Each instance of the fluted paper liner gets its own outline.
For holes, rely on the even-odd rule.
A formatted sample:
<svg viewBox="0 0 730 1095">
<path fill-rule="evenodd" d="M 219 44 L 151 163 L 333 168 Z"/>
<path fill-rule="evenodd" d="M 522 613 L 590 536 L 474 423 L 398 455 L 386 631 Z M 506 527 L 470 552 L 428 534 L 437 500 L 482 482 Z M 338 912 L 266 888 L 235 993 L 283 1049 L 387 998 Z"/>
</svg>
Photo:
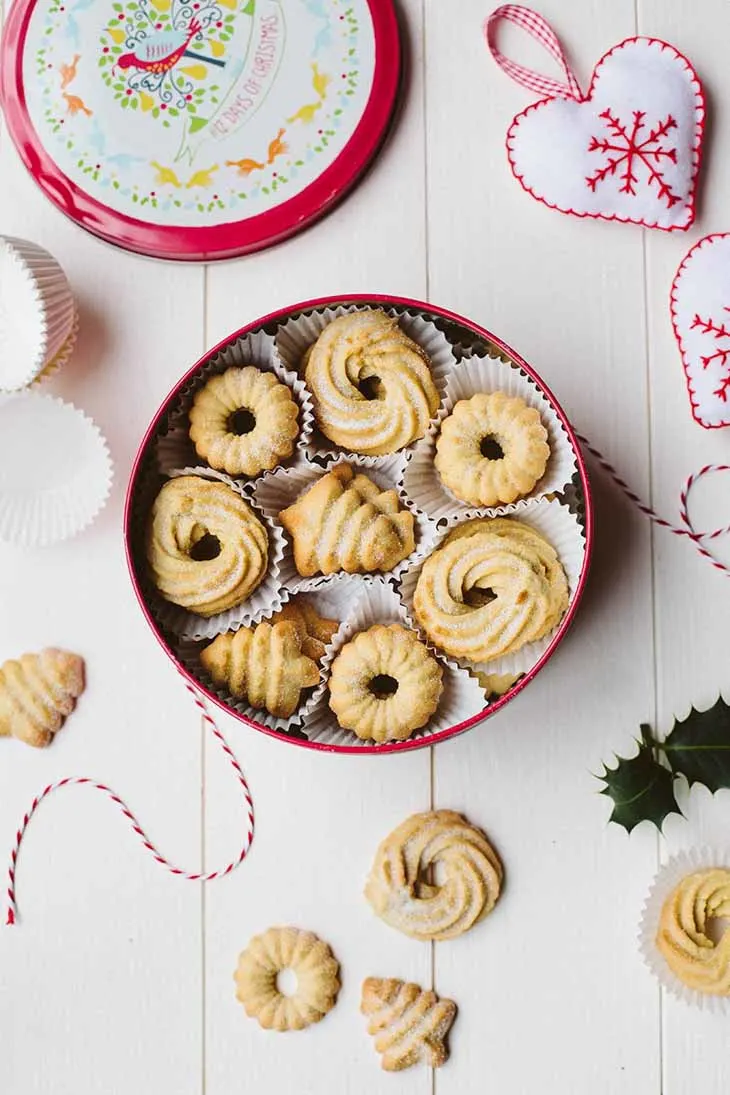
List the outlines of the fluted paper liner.
<svg viewBox="0 0 730 1095">
<path fill-rule="evenodd" d="M 331 322 L 345 314 L 380 308 L 390 316 L 397 317 L 404 332 L 425 351 L 430 361 L 433 380 L 441 398 L 443 399 L 449 374 L 456 364 L 451 343 L 434 323 L 419 314 L 400 307 L 375 304 L 342 305 L 315 310 L 288 320 L 278 328 L 275 338 L 276 348 L 286 367 L 294 373 L 301 373 L 300 366 L 304 354 Z M 336 446 L 319 431 L 315 425 L 311 441 L 304 450 L 310 459 L 341 455 L 345 450 Z M 364 466 L 376 467 L 389 457 L 358 456 Z"/>
<path fill-rule="evenodd" d="M 683 1002 L 714 1014 L 730 1014 L 730 998 L 702 993 L 686 985 L 672 971 L 659 950 L 655 942 L 664 902 L 683 878 L 700 870 L 716 867 L 730 869 L 730 852 L 704 846 L 681 852 L 671 857 L 659 870 L 652 883 L 641 913 L 638 937 L 640 954 L 646 966 L 668 992 Z"/>
<path fill-rule="evenodd" d="M 244 499 L 267 529 L 269 545 L 267 573 L 260 584 L 244 602 L 226 611 L 207 618 L 165 600 L 154 587 L 154 582 L 150 580 L 150 591 L 147 600 L 160 624 L 180 638 L 193 640 L 210 639 L 223 632 L 234 631 L 243 626 L 248 626 L 271 614 L 282 606 L 283 600 L 280 577 L 280 566 L 284 549 L 284 540 L 282 530 L 265 515 L 239 483 L 223 473 L 207 467 L 196 466 L 169 470 L 169 478 L 186 475 L 218 480 L 226 484 Z M 144 515 L 147 521 L 156 494 L 152 494 Z"/>
<path fill-rule="evenodd" d="M 302 379 L 294 372 L 289 371 L 277 354 L 272 336 L 263 331 L 249 333 L 234 341 L 216 354 L 201 368 L 179 394 L 169 415 L 167 432 L 157 438 L 155 444 L 156 460 L 161 472 L 167 475 L 172 468 L 194 464 L 199 465 L 202 461 L 189 437 L 189 414 L 195 395 L 210 377 L 223 373 L 229 368 L 252 365 L 264 371 L 273 372 L 277 379 L 289 388 L 299 408 L 299 433 L 292 456 L 284 460 L 279 466 L 290 467 L 305 462 L 304 452 L 314 429 L 314 420 L 311 396 Z M 235 477 L 245 484 L 254 481 L 251 477 Z"/>
<path fill-rule="evenodd" d="M 442 405 L 425 438 L 418 442 L 409 453 L 402 480 L 400 485 L 414 503 L 435 520 L 452 517 L 505 515 L 523 510 L 533 501 L 564 490 L 577 470 L 575 452 L 556 411 L 537 385 L 517 366 L 495 357 L 475 355 L 455 366 L 448 379 Z M 520 398 L 529 406 L 537 410 L 548 435 L 550 454 L 545 473 L 530 494 L 510 504 L 501 504 L 491 507 L 476 507 L 457 498 L 443 484 L 434 465 L 437 441 L 444 419 L 451 414 L 456 403 L 482 392 L 490 393 L 501 391 L 510 396 Z"/>
<path fill-rule="evenodd" d="M 378 580 L 365 586 L 359 599 L 355 601 L 343 625 L 336 634 L 323 659 L 322 667 L 325 680 L 316 691 L 309 708 L 305 730 L 308 740 L 328 745 L 345 745 L 377 750 L 381 745 L 372 741 L 364 741 L 352 732 L 341 728 L 329 706 L 327 680 L 333 661 L 343 646 L 357 634 L 378 623 L 398 623 L 407 628 L 413 630 L 396 592 L 387 580 Z M 428 737 L 456 725 L 481 712 L 485 706 L 484 694 L 478 684 L 472 677 L 443 655 L 437 653 L 436 657 L 443 670 L 443 691 L 436 711 L 426 726 L 414 732 L 407 740 Z"/>
<path fill-rule="evenodd" d="M 107 444 L 95 423 L 76 407 L 57 398 L 34 391 L 0 396 L 0 540 L 28 547 L 46 546 L 72 537 L 90 525 L 108 500 L 112 482 L 112 463 Z"/>
<path fill-rule="evenodd" d="M 569 609 L 575 597 L 585 561 L 585 537 L 582 527 L 574 514 L 557 500 L 540 500 L 510 516 L 537 529 L 554 548 L 565 571 L 569 588 Z M 548 649 L 560 625 L 561 620 L 553 631 L 536 642 L 527 644 L 516 652 L 476 665 L 464 659 L 458 659 L 459 664 L 470 671 L 494 674 L 521 674 L 530 670 Z M 440 650 L 425 633 L 416 619 L 413 609 L 413 599 L 417 582 L 425 559 L 439 547 L 451 529 L 466 522 L 465 520 L 451 520 L 447 528 L 440 533 L 431 550 L 418 553 L 400 579 L 401 596 L 411 623 L 432 650 Z"/>
<path fill-rule="evenodd" d="M 253 484 L 252 493 L 261 509 L 272 522 L 279 522 L 279 513 L 295 502 L 300 495 L 335 467 L 345 462 L 367 475 L 382 490 L 395 489 L 402 466 L 402 455 L 396 454 L 383 459 L 374 467 L 363 458 L 352 455 L 339 455 L 321 467 L 310 464 L 276 470 L 261 477 Z M 300 576 L 295 565 L 293 548 L 288 534 L 284 533 L 285 545 L 280 574 L 281 582 L 294 592 L 317 588 L 329 581 L 331 576 L 317 575 L 308 578 Z M 426 516 L 410 506 L 400 497 L 401 507 L 413 513 L 415 521 L 414 533 L 417 552 L 424 550 L 434 540 L 435 528 Z M 412 554 L 386 574 L 395 578 L 405 570 L 416 553 Z M 381 576 L 381 571 L 364 577 Z"/>
<path fill-rule="evenodd" d="M 0 392 L 18 391 L 30 385 L 45 373 L 55 372 L 68 359 L 76 341 L 77 321 L 77 308 L 69 283 L 60 265 L 47 251 L 35 244 L 11 236 L 0 236 L 0 283 L 3 289 L 0 304 Z"/>
<path fill-rule="evenodd" d="M 177 654 L 185 668 L 224 704 L 240 715 L 279 731 L 301 734 L 309 713 L 317 699 L 318 688 L 305 690 L 299 708 L 289 719 L 277 718 L 264 709 L 253 708 L 245 698 L 237 699 L 226 689 L 215 684 L 206 672 L 200 661 L 200 654 L 205 644 L 184 639 L 178 646 Z M 332 582 L 324 589 L 307 592 L 306 597 L 323 617 L 344 621 L 361 585 L 353 581 L 350 575 Z M 256 622 L 268 621 L 278 608 L 272 610 Z M 282 594 L 282 604 L 293 599 L 285 589 Z M 323 671 L 320 666 L 320 683 L 324 680 Z"/>
<path fill-rule="evenodd" d="M 75 349 L 80 325 L 77 311 L 73 321 L 71 333 L 58 352 L 48 363 L 34 380 L 30 386 L 36 388 L 55 375 L 65 366 Z"/>
</svg>

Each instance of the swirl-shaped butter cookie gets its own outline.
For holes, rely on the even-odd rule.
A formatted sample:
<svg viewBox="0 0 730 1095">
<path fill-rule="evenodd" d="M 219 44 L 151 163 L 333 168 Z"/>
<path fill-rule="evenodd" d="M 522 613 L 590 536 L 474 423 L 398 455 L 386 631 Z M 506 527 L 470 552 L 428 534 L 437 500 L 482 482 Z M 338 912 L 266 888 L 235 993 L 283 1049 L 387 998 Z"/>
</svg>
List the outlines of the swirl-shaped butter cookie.
<svg viewBox="0 0 730 1095">
<path fill-rule="evenodd" d="M 374 911 L 387 923 L 410 937 L 422 940 L 443 940 L 458 937 L 490 913 L 499 898 L 503 876 L 502 864 L 483 832 L 469 823 L 462 815 L 450 810 L 437 810 L 411 816 L 386 837 L 379 847 L 365 887 L 365 895 Z M 426 881 L 434 867 L 440 869 L 441 877 L 437 884 Z"/>
<path fill-rule="evenodd" d="M 157 495 L 147 527 L 146 552 L 151 574 L 160 593 L 169 601 L 205 617 L 209 617 L 243 603 L 264 579 L 268 563 L 268 536 L 266 528 L 243 498 L 227 484 L 191 475 L 169 479 Z"/>
<path fill-rule="evenodd" d="M 708 931 L 708 921 L 719 918 L 730 918 L 730 870 L 723 868 L 709 868 L 684 876 L 663 904 L 656 940 L 657 947 L 672 971 L 686 986 L 700 993 L 718 996 L 730 996 L 730 928 L 726 928 L 718 942 L 714 942 Z"/>
<path fill-rule="evenodd" d="M 416 618 L 432 642 L 450 655 L 477 664 L 511 653 L 551 632 L 566 610 L 569 598 L 567 580 L 555 550 L 536 529 L 510 518 L 493 520 L 478 519 L 457 527 L 424 563 L 415 589 L 413 605 Z"/>
<path fill-rule="evenodd" d="M 328 325 L 305 356 L 305 380 L 312 394 L 317 422 L 323 434 L 341 448 L 364 455 L 382 455 L 396 452 L 424 435 L 440 401 L 426 353 L 404 333 L 396 320 L 380 310 L 364 310 L 343 315 Z"/>
</svg>

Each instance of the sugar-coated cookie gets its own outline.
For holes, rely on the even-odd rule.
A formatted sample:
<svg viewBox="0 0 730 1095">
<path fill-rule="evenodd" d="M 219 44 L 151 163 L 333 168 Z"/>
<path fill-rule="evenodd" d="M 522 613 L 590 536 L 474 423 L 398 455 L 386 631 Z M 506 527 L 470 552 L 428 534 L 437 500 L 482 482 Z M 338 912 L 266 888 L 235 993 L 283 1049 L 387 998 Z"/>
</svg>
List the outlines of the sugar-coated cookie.
<svg viewBox="0 0 730 1095">
<path fill-rule="evenodd" d="M 379 847 L 365 887 L 365 895 L 373 910 L 387 923 L 410 937 L 422 940 L 442 940 L 454 938 L 467 931 L 491 912 L 500 896 L 503 874 L 501 862 L 484 833 L 452 810 L 435 810 L 411 816 L 388 835 Z M 438 874 L 439 882 L 427 882 L 435 870 Z"/>
<path fill-rule="evenodd" d="M 399 624 L 377 624 L 357 634 L 341 648 L 332 664 L 329 682 L 329 705 L 341 727 L 352 731 L 361 739 L 380 743 L 406 740 L 415 730 L 424 726 L 437 709 L 442 690 L 442 667 L 416 635 Z"/>
<path fill-rule="evenodd" d="M 243 498 L 225 483 L 196 476 L 186 475 L 168 480 L 157 495 L 147 527 L 146 553 L 152 577 L 159 591 L 168 601 L 206 617 L 225 611 L 244 602 L 265 577 L 268 563 L 268 536 L 266 528 Z"/>
<path fill-rule="evenodd" d="M 302 690 L 316 685 L 319 681 L 319 671 L 315 662 L 302 653 L 301 637 L 294 622 L 283 620 L 272 624 L 264 621 L 253 627 L 219 635 L 200 652 L 201 663 L 217 685 L 226 689 L 237 699 L 245 698 L 253 708 L 266 710 L 275 717 L 290 718 L 299 704 Z"/>
<path fill-rule="evenodd" d="M 433 643 L 450 655 L 477 664 L 514 652 L 550 633 L 559 622 L 568 606 L 569 595 L 567 580 L 556 551 L 535 528 L 512 518 L 480 519 L 459 525 L 425 561 L 417 582 L 413 604 L 416 618 Z"/>
<path fill-rule="evenodd" d="M 417 984 L 404 982 L 396 979 L 371 978 L 365 980 L 362 987 L 361 1012 L 369 1017 L 368 1032 L 374 1036 L 375 1049 L 382 1055 L 381 1065 L 385 1071 L 401 1071 L 421 1061 L 432 1068 L 441 1067 L 448 1058 L 446 1038 L 455 1018 L 457 1009 L 453 1001 L 439 998 L 433 991 L 421 989 Z"/>
<path fill-rule="evenodd" d="M 303 595 L 297 595 L 290 599 L 270 620 L 272 624 L 286 619 L 294 623 L 300 638 L 302 653 L 316 662 L 320 662 L 325 652 L 326 647 L 331 641 L 339 626 L 339 621 L 320 616 L 309 598 Z"/>
<path fill-rule="evenodd" d="M 544 475 L 550 453 L 547 432 L 536 409 L 528 406 L 521 398 L 497 391 L 490 394 L 478 393 L 470 398 L 458 401 L 442 423 L 436 446 L 434 465 L 442 482 L 456 498 L 474 506 L 492 506 L 511 503 L 529 494 Z"/>
<path fill-rule="evenodd" d="M 48 746 L 68 715 L 74 710 L 77 699 L 85 688 L 84 661 L 78 655 L 54 648 L 48 648 L 37 654 L 25 654 L 17 660 L 7 660 L 0 668 L 0 736 L 12 736 L 34 747 Z"/>
<path fill-rule="evenodd" d="M 311 932 L 291 927 L 274 927 L 253 938 L 241 955 L 235 975 L 237 998 L 243 1005 L 248 1016 L 256 1019 L 263 1028 L 280 1032 L 302 1029 L 322 1019 L 334 1006 L 340 986 L 338 977 L 339 965 L 328 945 Z M 277 975 L 284 970 L 290 970 L 296 975 L 297 985 L 293 995 L 285 995 L 278 990 Z"/>
<path fill-rule="evenodd" d="M 349 573 L 384 572 L 392 569 L 415 550 L 413 513 L 401 506 L 395 490 L 383 491 L 364 474 L 356 474 L 349 464 L 343 463 L 334 468 L 301 494 L 295 502 L 279 514 L 279 520 L 293 540 L 294 560 L 299 574 L 308 578 L 319 573 L 327 575 L 342 571 Z"/>
<path fill-rule="evenodd" d="M 427 355 L 400 327 L 397 320 L 380 310 L 363 310 L 343 315 L 328 325 L 305 357 L 305 380 L 312 394 L 317 424 L 327 438 L 343 449 L 365 455 L 382 455 L 396 452 L 424 435 L 439 404 L 439 396 L 433 380 Z"/>
<path fill-rule="evenodd" d="M 273 468 L 292 455 L 299 432 L 299 408 L 288 386 L 278 380 L 273 373 L 251 366 L 230 368 L 223 373 L 211 377 L 196 394 L 189 415 L 191 439 L 199 456 L 214 468 L 235 476 L 243 475 L 251 477 Z"/>
</svg>

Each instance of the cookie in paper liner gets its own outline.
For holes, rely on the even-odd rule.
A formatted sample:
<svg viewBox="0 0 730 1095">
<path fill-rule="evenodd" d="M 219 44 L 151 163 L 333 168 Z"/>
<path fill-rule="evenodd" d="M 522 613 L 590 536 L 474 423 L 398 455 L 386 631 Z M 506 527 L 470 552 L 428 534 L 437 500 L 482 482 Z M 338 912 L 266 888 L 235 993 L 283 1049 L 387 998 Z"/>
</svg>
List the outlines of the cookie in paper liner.
<svg viewBox="0 0 730 1095">
<path fill-rule="evenodd" d="M 638 938 L 640 953 L 645 965 L 667 991 L 684 1003 L 712 1013 L 726 1015 L 730 1013 L 730 995 L 704 993 L 689 986 L 673 971 L 657 944 L 664 906 L 677 887 L 697 873 L 717 869 L 727 872 L 726 884 L 730 896 L 730 852 L 708 847 L 702 847 L 683 851 L 671 857 L 658 871 L 651 885 L 641 913 Z M 729 957 L 730 929 L 726 928 L 723 938 L 724 950 Z M 694 900 L 688 899 L 685 905 L 694 918 L 697 910 Z M 693 921 L 694 934 L 702 934 L 702 928 Z M 697 938 L 691 938 L 690 946 L 697 946 Z M 724 980 L 728 980 L 727 968 Z"/>
<path fill-rule="evenodd" d="M 356 456 L 338 457 L 319 467 L 310 464 L 288 469 L 279 469 L 257 480 L 252 489 L 256 502 L 271 521 L 281 523 L 281 514 L 290 509 L 314 487 L 335 469 L 345 466 L 352 468 L 356 475 L 361 473 L 383 493 L 396 491 L 396 484 L 402 458 L 396 453 L 374 467 Z M 404 532 L 409 534 L 411 525 L 413 534 L 413 549 L 385 574 L 395 578 L 404 571 L 415 552 L 425 550 L 433 541 L 436 529 L 427 517 L 410 505 L 400 494 L 398 512 L 392 516 L 402 533 L 401 525 L 408 525 Z M 330 580 L 331 576 L 319 573 L 304 577 L 299 571 L 295 557 L 295 544 L 291 535 L 287 533 L 280 571 L 281 582 L 294 592 L 315 588 Z M 333 518 L 344 522 L 338 535 L 346 535 L 348 525 L 356 526 L 359 511 L 345 513 L 338 508 Z M 314 520 L 318 515 L 308 510 L 303 500 L 300 509 Z M 387 523 L 388 518 L 374 513 L 373 520 Z M 371 576 L 382 575 L 382 571 L 356 572 Z M 301 532 L 300 541 L 306 544 L 313 542 Z M 312 528 L 312 537 L 316 538 L 316 529 Z M 322 516 L 327 519 L 325 509 Z"/>
<path fill-rule="evenodd" d="M 280 528 L 266 516 L 243 489 L 240 483 L 221 473 L 207 467 L 188 467 L 170 470 L 168 478 L 194 476 L 224 483 L 243 499 L 266 529 L 268 537 L 268 556 L 266 573 L 261 581 L 245 601 L 225 611 L 206 617 L 165 600 L 150 578 L 148 589 L 151 613 L 163 628 L 182 639 L 211 639 L 219 634 L 255 623 L 281 606 L 283 599 L 280 575 L 280 567 L 284 549 L 284 538 Z M 141 519 L 146 523 L 160 489 L 159 478 L 150 475 L 139 495 L 138 504 Z"/>
<path fill-rule="evenodd" d="M 314 310 L 292 318 L 278 328 L 276 335 L 276 347 L 286 367 L 293 372 L 303 372 L 302 363 L 308 351 L 331 323 L 345 315 L 374 310 L 368 306 L 352 304 Z M 443 397 L 448 376 L 455 363 L 451 344 L 435 324 L 420 314 L 401 308 L 385 306 L 379 310 L 398 320 L 400 328 L 423 352 L 429 360 L 431 374 L 438 396 Z M 318 460 L 342 454 L 343 450 L 334 445 L 315 427 L 311 442 L 305 450 L 309 459 Z M 388 456 L 359 456 L 366 466 L 375 467 Z"/>
<path fill-rule="evenodd" d="M 289 467 L 305 461 L 304 454 L 312 433 L 314 421 L 311 397 L 302 379 L 287 369 L 276 351 L 273 336 L 262 330 L 236 338 L 212 356 L 183 388 L 168 415 L 165 431 L 155 440 L 155 457 L 161 472 L 166 475 L 172 468 L 200 464 L 202 459 L 190 437 L 190 413 L 196 398 L 209 380 L 233 368 L 240 369 L 250 366 L 271 374 L 288 389 L 298 408 L 298 433 L 291 456 L 281 459 L 279 466 Z M 232 477 L 249 482 L 251 477 L 236 475 Z"/>
<path fill-rule="evenodd" d="M 400 485 L 414 504 L 434 520 L 516 513 L 526 508 L 531 502 L 563 491 L 571 481 L 577 470 L 576 458 L 568 435 L 552 405 L 536 384 L 517 366 L 497 356 L 483 356 L 473 355 L 456 366 L 448 377 L 442 405 L 426 436 L 408 453 Z M 443 483 L 434 463 L 440 432 L 444 422 L 452 413 L 456 404 L 470 399 L 478 393 L 497 393 L 522 400 L 526 406 L 538 412 L 545 431 L 550 452 L 544 473 L 528 494 L 512 503 L 483 506 L 467 503 L 455 496 Z"/>
<path fill-rule="evenodd" d="M 306 734 L 310 741 L 326 744 L 348 745 L 377 750 L 380 746 L 373 741 L 360 739 L 354 733 L 339 726 L 329 704 L 327 680 L 333 661 L 345 645 L 359 633 L 367 630 L 377 624 L 398 624 L 410 630 L 414 630 L 392 585 L 387 580 L 379 579 L 365 585 L 360 596 L 335 636 L 323 659 L 322 668 L 325 679 L 317 690 L 307 719 Z M 424 727 L 415 731 L 408 740 L 415 738 L 426 738 L 467 720 L 484 708 L 484 697 L 478 683 L 452 661 L 437 653 L 436 658 L 442 670 L 442 690 L 438 706 L 433 716 Z"/>
<path fill-rule="evenodd" d="M 585 534 L 575 515 L 557 499 L 535 502 L 517 514 L 509 515 L 501 520 L 515 519 L 534 528 L 555 550 L 566 577 L 568 588 L 568 611 L 579 587 L 585 559 Z M 485 662 L 474 663 L 463 658 L 456 658 L 457 663 L 474 674 L 519 675 L 531 670 L 548 649 L 560 623 L 539 640 L 524 645 L 520 649 Z M 439 652 L 439 647 L 432 641 L 418 621 L 414 609 L 414 596 L 423 565 L 433 552 L 438 550 L 450 533 L 475 518 L 451 519 L 427 552 L 418 552 L 400 578 L 400 591 L 403 604 L 411 624 L 431 648 Z"/>
</svg>

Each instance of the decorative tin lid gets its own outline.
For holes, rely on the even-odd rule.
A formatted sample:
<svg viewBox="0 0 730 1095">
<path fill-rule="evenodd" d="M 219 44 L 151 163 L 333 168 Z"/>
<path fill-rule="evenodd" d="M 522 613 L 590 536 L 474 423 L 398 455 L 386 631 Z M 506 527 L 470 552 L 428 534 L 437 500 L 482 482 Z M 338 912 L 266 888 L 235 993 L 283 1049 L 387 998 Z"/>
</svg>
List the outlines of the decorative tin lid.
<svg viewBox="0 0 730 1095">
<path fill-rule="evenodd" d="M 10 11 L 0 56 L 1 92 L 9 129 L 25 163 L 47 196 L 81 226 L 111 243 L 160 258 L 204 260 L 239 256 L 283 240 L 327 211 L 358 178 L 382 141 L 394 106 L 400 75 L 399 32 L 390 0 L 19 0 Z"/>
</svg>

